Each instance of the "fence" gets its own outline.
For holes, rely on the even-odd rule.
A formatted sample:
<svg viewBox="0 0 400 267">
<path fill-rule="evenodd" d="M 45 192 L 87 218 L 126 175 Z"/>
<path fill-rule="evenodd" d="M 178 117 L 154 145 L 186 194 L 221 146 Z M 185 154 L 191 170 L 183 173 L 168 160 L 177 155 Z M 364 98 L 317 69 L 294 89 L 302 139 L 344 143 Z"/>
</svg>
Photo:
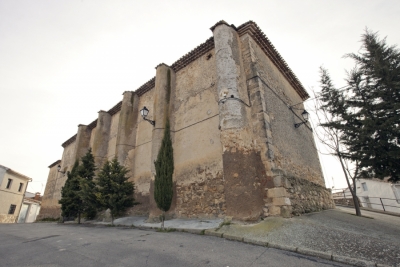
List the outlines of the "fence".
<svg viewBox="0 0 400 267">
<path fill-rule="evenodd" d="M 396 199 L 388 198 L 377 197 L 363 196 L 357 196 L 361 206 L 365 208 L 375 209 L 378 210 L 391 212 L 400 213 L 400 201 Z M 351 193 L 349 191 L 341 190 L 333 193 L 333 198 L 336 204 L 350 206 L 354 206 Z"/>
</svg>

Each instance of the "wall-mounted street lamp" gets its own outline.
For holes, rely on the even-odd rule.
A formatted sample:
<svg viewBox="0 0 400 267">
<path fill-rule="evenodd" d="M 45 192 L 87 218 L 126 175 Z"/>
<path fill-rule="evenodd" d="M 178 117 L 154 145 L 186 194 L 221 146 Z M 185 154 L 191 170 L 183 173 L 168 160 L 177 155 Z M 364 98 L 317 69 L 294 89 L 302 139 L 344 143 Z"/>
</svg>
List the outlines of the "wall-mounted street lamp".
<svg viewBox="0 0 400 267">
<path fill-rule="evenodd" d="M 305 109 L 301 114 L 304 120 L 303 122 L 294 124 L 295 128 L 297 128 L 301 126 L 303 124 L 307 123 L 309 118 L 309 114 Z"/>
<path fill-rule="evenodd" d="M 149 112 L 149 111 L 144 105 L 143 109 L 140 110 L 141 116 L 142 114 L 143 119 L 147 121 L 154 126 L 155 126 L 155 121 L 151 120 L 150 120 L 146 118 Z"/>
<path fill-rule="evenodd" d="M 65 174 L 66 173 L 61 171 L 61 167 L 59 164 L 57 167 L 58 172 L 63 173 L 61 174 Z"/>
</svg>

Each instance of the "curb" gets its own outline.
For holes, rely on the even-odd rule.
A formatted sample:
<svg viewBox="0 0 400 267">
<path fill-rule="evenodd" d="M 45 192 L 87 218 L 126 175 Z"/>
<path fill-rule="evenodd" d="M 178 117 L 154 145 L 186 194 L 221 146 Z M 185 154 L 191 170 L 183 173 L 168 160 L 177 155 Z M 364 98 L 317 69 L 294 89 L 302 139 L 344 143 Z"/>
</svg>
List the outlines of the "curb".
<svg viewBox="0 0 400 267">
<path fill-rule="evenodd" d="M 330 253 L 308 249 L 307 248 L 295 247 L 279 244 L 274 243 L 270 243 L 265 241 L 256 240 L 228 234 L 215 232 L 215 231 L 210 229 L 203 231 L 205 235 L 218 237 L 233 241 L 237 241 L 255 245 L 278 249 L 297 253 L 305 255 L 310 256 L 316 257 L 336 262 L 343 263 L 355 266 L 366 267 L 391 267 L 388 265 L 380 264 L 370 261 L 360 259 L 337 255 Z"/>
</svg>

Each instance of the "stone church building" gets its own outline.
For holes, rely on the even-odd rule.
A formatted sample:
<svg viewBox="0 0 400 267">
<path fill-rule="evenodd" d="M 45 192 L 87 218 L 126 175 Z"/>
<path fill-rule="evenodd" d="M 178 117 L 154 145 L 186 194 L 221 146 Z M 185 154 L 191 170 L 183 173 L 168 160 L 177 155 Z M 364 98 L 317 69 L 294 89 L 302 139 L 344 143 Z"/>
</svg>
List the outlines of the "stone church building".
<svg viewBox="0 0 400 267">
<path fill-rule="evenodd" d="M 67 178 L 62 172 L 70 171 L 75 161 L 84 155 L 91 147 L 98 168 L 107 160 L 115 157 L 130 170 L 130 180 L 135 183 L 135 199 L 140 203 L 129 210 L 128 214 L 144 214 L 154 217 L 160 214 L 153 197 L 155 169 L 154 165 L 162 139 L 165 123 L 165 112 L 169 113 L 174 154 L 174 196 L 169 215 L 180 218 L 207 218 L 231 216 L 236 219 L 253 221 L 266 216 L 290 216 L 334 207 L 330 191 L 326 189 L 311 127 L 303 118 L 303 101 L 310 97 L 298 79 L 256 23 L 250 21 L 237 27 L 221 20 L 211 28 L 213 36 L 171 65 L 161 64 L 156 67 L 156 75 L 136 90 L 124 92 L 122 101 L 107 111 L 99 111 L 98 118 L 88 125 L 79 124 L 77 133 L 62 144 L 64 149 L 62 159 L 51 164 L 39 219 L 48 217 L 59 218 L 61 190 Z M 145 121 L 140 111 L 144 106 L 150 111 Z M 305 122 L 298 127 L 294 124 Z M 60 165 L 62 173 L 56 169 Z"/>
</svg>

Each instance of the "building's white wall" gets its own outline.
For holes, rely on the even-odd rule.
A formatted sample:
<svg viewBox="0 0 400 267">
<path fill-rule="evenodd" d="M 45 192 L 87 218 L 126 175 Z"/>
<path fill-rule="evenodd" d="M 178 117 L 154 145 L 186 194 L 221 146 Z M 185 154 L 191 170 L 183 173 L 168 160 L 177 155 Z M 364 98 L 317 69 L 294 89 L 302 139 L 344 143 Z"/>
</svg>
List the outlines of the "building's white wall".
<svg viewBox="0 0 400 267">
<path fill-rule="evenodd" d="M 32 203 L 30 206 L 30 210 L 29 208 L 28 213 L 25 222 L 27 223 L 31 223 L 35 222 L 37 214 L 38 214 L 40 209 L 40 205 L 37 203 Z"/>
<path fill-rule="evenodd" d="M 0 185 L 1 185 L 6 172 L 6 168 L 5 170 L 1 165 L 0 168 Z"/>
<path fill-rule="evenodd" d="M 367 179 L 360 179 L 356 181 L 357 189 L 357 195 L 361 201 L 363 207 L 368 207 L 373 209 L 382 210 L 393 212 L 400 213 L 400 204 L 396 201 L 396 196 L 393 190 L 392 184 L 387 182 L 371 180 Z M 363 189 L 362 183 L 366 183 L 367 187 L 367 191 Z M 368 201 L 366 198 L 367 197 L 369 198 L 369 203 L 364 203 Z"/>
<path fill-rule="evenodd" d="M 18 215 L 20 210 L 24 193 L 27 186 L 28 180 L 8 172 L 6 172 L 3 176 L 2 182 L 0 184 L 0 222 L 14 222 Z M 14 214 L 10 215 L 8 213 L 11 205 L 16 205 L 16 210 L 15 208 Z M 6 188 L 8 181 L 8 179 L 12 179 L 12 183 L 9 189 Z M 18 191 L 20 183 L 23 183 L 22 190 Z"/>
</svg>

